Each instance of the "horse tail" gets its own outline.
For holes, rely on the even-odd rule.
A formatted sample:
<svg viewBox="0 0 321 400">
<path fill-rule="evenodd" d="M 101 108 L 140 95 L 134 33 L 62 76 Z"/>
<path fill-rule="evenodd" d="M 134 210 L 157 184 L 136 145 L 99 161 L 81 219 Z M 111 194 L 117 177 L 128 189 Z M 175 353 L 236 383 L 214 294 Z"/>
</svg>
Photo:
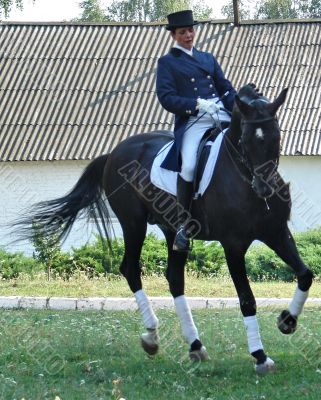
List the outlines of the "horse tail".
<svg viewBox="0 0 321 400">
<path fill-rule="evenodd" d="M 110 244 L 110 235 L 111 221 L 105 198 L 103 196 L 103 174 L 108 155 L 102 155 L 91 162 L 86 168 L 76 184 L 70 192 L 64 196 L 56 199 L 37 203 L 28 211 L 27 216 L 16 224 L 21 228 L 19 236 L 25 239 L 31 239 L 38 233 L 47 237 L 56 238 L 63 241 L 68 235 L 76 219 L 82 216 L 92 219 L 97 227 L 101 237 L 105 236 Z"/>
</svg>

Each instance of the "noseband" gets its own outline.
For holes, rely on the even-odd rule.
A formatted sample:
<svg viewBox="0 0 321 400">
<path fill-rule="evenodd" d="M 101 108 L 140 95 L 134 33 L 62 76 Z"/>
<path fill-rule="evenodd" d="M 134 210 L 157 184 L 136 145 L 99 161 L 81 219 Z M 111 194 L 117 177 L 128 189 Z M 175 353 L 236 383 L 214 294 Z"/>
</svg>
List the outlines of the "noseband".
<svg viewBox="0 0 321 400">
<path fill-rule="evenodd" d="M 267 117 L 255 120 L 243 120 L 242 119 L 241 124 L 247 124 L 245 123 L 252 124 L 256 124 L 270 121 L 274 120 L 277 121 L 277 118 L 274 116 L 269 116 L 271 117 Z"/>
</svg>

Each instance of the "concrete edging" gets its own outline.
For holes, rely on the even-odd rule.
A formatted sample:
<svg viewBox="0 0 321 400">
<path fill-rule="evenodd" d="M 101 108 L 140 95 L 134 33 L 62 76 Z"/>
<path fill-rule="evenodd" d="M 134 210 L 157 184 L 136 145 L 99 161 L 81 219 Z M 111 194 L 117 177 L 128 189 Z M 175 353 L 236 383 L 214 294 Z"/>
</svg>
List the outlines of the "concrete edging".
<svg viewBox="0 0 321 400">
<path fill-rule="evenodd" d="M 106 311 L 111 310 L 137 310 L 137 305 L 134 298 L 99 297 L 81 298 L 44 297 L 12 296 L 0 296 L 0 309 L 29 309 L 64 310 L 77 310 L 81 311 L 94 310 Z M 191 309 L 214 308 L 218 309 L 227 308 L 233 308 L 238 306 L 239 302 L 238 298 L 216 298 L 194 297 L 187 297 Z M 266 307 L 288 305 L 292 298 L 256 298 L 257 307 Z M 170 309 L 174 308 L 173 298 L 169 297 L 149 297 L 151 304 L 154 309 Z M 321 306 L 321 298 L 308 298 L 306 305 L 312 304 Z"/>
</svg>

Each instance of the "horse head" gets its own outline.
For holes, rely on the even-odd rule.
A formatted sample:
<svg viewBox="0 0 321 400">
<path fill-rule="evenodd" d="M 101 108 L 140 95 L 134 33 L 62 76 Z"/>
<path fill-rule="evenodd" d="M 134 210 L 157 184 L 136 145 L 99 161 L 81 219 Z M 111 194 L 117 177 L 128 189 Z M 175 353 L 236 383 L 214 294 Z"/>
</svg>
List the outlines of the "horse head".
<svg viewBox="0 0 321 400">
<path fill-rule="evenodd" d="M 258 196 L 265 199 L 273 196 L 276 188 L 274 184 L 279 160 L 280 150 L 280 129 L 276 115 L 279 107 L 284 103 L 288 89 L 284 89 L 272 103 L 266 98 L 260 94 L 258 94 L 253 85 L 245 85 L 239 92 L 235 99 L 235 103 L 239 112 L 240 118 L 240 136 L 239 143 L 243 157 L 252 175 L 252 187 Z"/>
</svg>

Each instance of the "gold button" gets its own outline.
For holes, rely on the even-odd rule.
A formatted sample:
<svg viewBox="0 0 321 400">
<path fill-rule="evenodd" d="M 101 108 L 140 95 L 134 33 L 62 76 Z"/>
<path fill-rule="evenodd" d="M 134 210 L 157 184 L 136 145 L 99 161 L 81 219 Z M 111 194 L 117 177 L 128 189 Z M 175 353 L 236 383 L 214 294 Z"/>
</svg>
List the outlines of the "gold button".
<svg viewBox="0 0 321 400">
<path fill-rule="evenodd" d="M 191 82 L 195 82 L 195 78 L 191 78 Z"/>
<path fill-rule="evenodd" d="M 208 74 L 207 79 L 211 79 L 211 76 L 209 75 Z"/>
<path fill-rule="evenodd" d="M 196 87 L 194 87 L 194 91 L 197 91 L 199 89 Z"/>
<path fill-rule="evenodd" d="M 214 86 L 211 84 L 208 86 L 211 88 Z"/>
</svg>

